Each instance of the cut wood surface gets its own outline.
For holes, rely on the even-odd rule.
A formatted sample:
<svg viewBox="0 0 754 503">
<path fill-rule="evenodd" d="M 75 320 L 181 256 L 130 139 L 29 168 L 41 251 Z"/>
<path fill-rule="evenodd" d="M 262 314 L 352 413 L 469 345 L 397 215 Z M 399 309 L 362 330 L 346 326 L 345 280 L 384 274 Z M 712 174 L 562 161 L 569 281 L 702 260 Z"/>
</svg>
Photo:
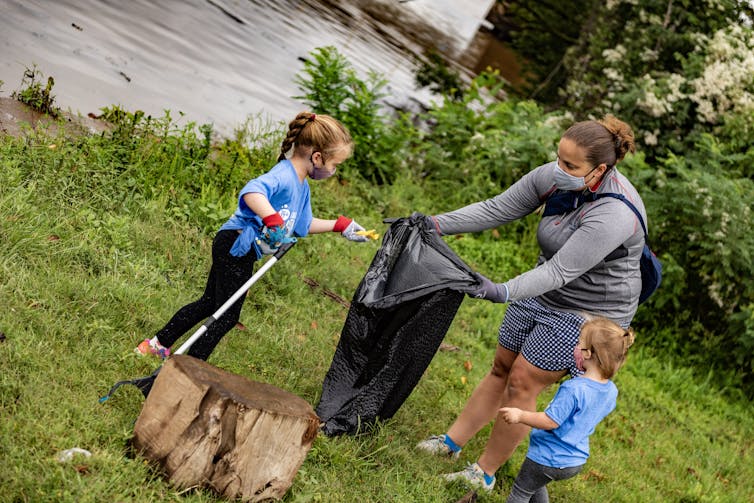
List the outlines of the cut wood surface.
<svg viewBox="0 0 754 503">
<path fill-rule="evenodd" d="M 310 404 L 298 396 L 269 384 L 256 382 L 220 369 L 190 356 L 176 355 L 167 360 L 155 381 L 134 428 L 133 446 L 145 457 L 159 466 L 177 488 L 208 487 L 227 498 L 248 501 L 261 501 L 281 498 L 289 488 L 317 434 L 319 421 Z"/>
</svg>

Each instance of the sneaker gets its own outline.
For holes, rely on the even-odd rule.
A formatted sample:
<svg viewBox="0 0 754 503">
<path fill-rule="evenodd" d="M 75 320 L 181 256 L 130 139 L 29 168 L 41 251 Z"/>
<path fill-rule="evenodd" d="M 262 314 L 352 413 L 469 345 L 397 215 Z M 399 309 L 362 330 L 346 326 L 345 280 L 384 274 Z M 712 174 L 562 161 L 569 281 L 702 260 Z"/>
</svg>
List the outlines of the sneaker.
<svg viewBox="0 0 754 503">
<path fill-rule="evenodd" d="M 453 481 L 460 480 L 474 487 L 477 487 L 489 492 L 494 489 L 495 481 L 495 477 L 486 475 L 477 463 L 469 463 L 465 469 L 459 472 L 442 475 L 448 481 Z"/>
<path fill-rule="evenodd" d="M 457 460 L 461 452 L 461 448 L 455 451 L 446 443 L 446 434 L 441 435 L 434 435 L 416 445 L 416 449 L 423 451 L 430 454 L 442 456 L 447 456 Z"/>
<path fill-rule="evenodd" d="M 134 349 L 135 353 L 142 355 L 152 355 L 157 356 L 163 359 L 167 358 L 170 354 L 170 349 L 163 346 L 156 342 L 152 343 L 151 339 L 145 339 Z"/>
</svg>

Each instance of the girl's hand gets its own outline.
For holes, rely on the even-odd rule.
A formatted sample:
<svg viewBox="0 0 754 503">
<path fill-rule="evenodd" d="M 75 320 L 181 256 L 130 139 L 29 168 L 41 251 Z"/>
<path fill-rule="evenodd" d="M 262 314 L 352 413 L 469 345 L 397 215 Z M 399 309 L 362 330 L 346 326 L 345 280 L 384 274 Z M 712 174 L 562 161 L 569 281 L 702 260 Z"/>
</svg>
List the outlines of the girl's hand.
<svg viewBox="0 0 754 503">
<path fill-rule="evenodd" d="M 369 237 L 362 233 L 366 230 L 354 220 L 348 226 L 341 234 L 347 239 L 351 241 L 358 242 L 365 242 L 369 241 Z"/>
<path fill-rule="evenodd" d="M 340 232 L 342 236 L 351 241 L 360 242 L 366 242 L 370 239 L 365 235 L 358 233 L 361 231 L 365 231 L 364 227 L 363 227 L 353 220 L 341 215 L 336 222 L 333 229 L 334 232 Z"/>
<path fill-rule="evenodd" d="M 499 409 L 499 411 L 506 422 L 510 424 L 516 424 L 520 422 L 523 411 L 520 409 L 513 407 L 504 407 Z"/>
</svg>

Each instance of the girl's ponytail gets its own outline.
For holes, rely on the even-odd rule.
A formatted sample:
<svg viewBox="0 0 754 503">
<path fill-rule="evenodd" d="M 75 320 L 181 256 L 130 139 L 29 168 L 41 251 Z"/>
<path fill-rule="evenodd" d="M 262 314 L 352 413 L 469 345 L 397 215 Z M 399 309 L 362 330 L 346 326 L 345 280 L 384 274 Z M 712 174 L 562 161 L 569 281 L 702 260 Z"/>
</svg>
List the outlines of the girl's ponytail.
<svg viewBox="0 0 754 503">
<path fill-rule="evenodd" d="M 300 112 L 289 124 L 287 133 L 281 145 L 280 154 L 278 158 L 278 162 L 286 159 L 286 155 L 296 142 L 303 129 L 309 121 L 314 120 L 315 114 L 307 112 Z"/>
</svg>

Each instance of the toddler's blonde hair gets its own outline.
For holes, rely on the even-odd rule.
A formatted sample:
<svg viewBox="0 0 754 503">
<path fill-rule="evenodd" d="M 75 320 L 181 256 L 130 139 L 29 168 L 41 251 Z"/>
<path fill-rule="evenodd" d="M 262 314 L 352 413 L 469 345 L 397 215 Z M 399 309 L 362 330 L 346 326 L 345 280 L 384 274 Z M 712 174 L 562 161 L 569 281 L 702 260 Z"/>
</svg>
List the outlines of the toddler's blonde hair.
<svg viewBox="0 0 754 503">
<path fill-rule="evenodd" d="M 629 347 L 635 342 L 635 334 L 631 328 L 625 329 L 607 318 L 595 317 L 585 322 L 581 329 L 580 340 L 581 347 L 590 350 L 597 363 L 603 377 L 607 379 L 612 378 L 625 361 Z"/>
</svg>

